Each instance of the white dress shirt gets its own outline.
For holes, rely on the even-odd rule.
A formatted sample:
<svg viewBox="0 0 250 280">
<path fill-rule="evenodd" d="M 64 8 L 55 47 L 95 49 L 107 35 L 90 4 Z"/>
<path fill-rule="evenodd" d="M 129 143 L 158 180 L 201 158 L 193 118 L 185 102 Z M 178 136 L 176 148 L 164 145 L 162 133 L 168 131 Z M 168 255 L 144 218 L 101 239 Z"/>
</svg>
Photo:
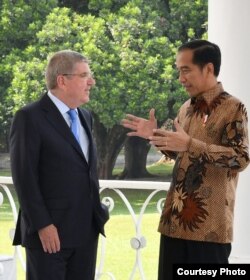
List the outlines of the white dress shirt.
<svg viewBox="0 0 250 280">
<path fill-rule="evenodd" d="M 86 132 L 83 126 L 82 125 L 78 115 L 78 111 L 79 110 L 75 109 L 77 113 L 77 118 L 78 126 L 77 124 L 79 139 L 81 148 L 88 163 L 89 157 L 89 140 Z M 55 96 L 49 91 L 48 90 L 48 95 L 49 97 L 56 106 L 62 115 L 69 127 L 70 127 L 71 123 L 71 121 L 70 117 L 67 112 L 71 109 L 68 106 Z"/>
</svg>

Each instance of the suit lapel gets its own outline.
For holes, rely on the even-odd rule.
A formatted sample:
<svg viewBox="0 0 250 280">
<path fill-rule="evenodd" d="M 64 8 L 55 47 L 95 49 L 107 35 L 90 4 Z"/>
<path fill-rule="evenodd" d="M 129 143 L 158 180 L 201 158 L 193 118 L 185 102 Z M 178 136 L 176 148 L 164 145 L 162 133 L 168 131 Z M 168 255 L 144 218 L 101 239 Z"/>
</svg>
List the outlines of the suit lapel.
<svg viewBox="0 0 250 280">
<path fill-rule="evenodd" d="M 91 121 L 88 116 L 87 118 L 85 111 L 84 113 L 84 110 L 78 109 L 78 112 L 81 123 L 85 130 L 87 134 L 89 141 L 89 166 L 91 163 L 92 158 L 93 160 L 93 139 L 91 129 Z"/>
<path fill-rule="evenodd" d="M 46 94 L 45 96 L 43 96 L 40 102 L 41 102 L 41 106 L 47 120 L 58 132 L 59 133 L 67 140 L 82 157 L 87 164 L 87 162 L 79 144 L 75 138 L 65 120 L 58 109 L 55 105 Z"/>
</svg>

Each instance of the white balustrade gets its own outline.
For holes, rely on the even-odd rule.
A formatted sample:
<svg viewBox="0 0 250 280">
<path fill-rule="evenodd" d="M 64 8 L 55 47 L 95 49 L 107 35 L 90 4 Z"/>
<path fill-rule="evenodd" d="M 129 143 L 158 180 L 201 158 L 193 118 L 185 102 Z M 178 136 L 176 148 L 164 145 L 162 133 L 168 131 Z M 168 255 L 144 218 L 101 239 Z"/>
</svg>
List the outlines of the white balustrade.
<svg viewBox="0 0 250 280">
<path fill-rule="evenodd" d="M 107 189 L 112 190 L 119 196 L 128 210 L 132 218 L 134 229 L 135 231 L 131 233 L 130 247 L 135 251 L 135 259 L 133 268 L 130 274 L 129 280 L 133 280 L 137 269 L 142 280 L 147 279 L 142 264 L 142 258 L 141 251 L 147 244 L 146 238 L 141 229 L 142 221 L 147 207 L 154 196 L 161 191 L 167 191 L 169 187 L 169 182 L 136 181 L 130 181 L 108 180 L 100 180 L 100 193 Z M 138 215 L 137 216 L 130 202 L 122 191 L 126 189 L 139 190 L 147 190 L 151 191 L 142 206 Z M 115 277 L 112 272 L 104 272 L 104 265 L 106 253 L 106 238 L 101 237 L 99 262 L 96 269 L 96 280 L 98 280 L 105 276 L 113 280 L 119 279 L 119 276 Z M 17 209 L 13 198 L 7 185 L 13 184 L 11 177 L 0 177 L 0 185 L 6 194 L 12 209 L 13 216 L 15 223 L 17 220 Z M 15 261 L 19 260 L 24 270 L 25 270 L 25 262 L 22 255 L 20 246 L 16 246 L 13 258 Z M 109 212 L 112 213 L 112 211 L 115 207 L 115 202 L 112 197 L 104 196 L 101 201 L 109 207 Z M 166 196 L 165 195 L 156 203 L 156 210 L 160 213 Z M 0 191 L 0 207 L 3 199 L 2 193 Z M 13 239 L 13 228 L 10 233 L 10 234 Z"/>
</svg>

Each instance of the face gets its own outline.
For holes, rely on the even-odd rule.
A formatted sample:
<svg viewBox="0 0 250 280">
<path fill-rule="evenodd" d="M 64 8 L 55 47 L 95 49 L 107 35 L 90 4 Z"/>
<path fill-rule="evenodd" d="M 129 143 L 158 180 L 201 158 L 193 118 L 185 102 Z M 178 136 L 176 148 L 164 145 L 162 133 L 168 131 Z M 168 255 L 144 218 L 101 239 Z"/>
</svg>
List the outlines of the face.
<svg viewBox="0 0 250 280">
<path fill-rule="evenodd" d="M 90 89 L 95 85 L 95 81 L 91 73 L 90 67 L 89 67 L 88 63 L 84 62 L 80 62 L 76 64 L 72 73 L 66 73 L 63 75 L 61 75 L 61 82 L 63 86 L 63 96 L 61 96 L 65 104 L 69 106 L 70 108 L 74 108 L 78 107 L 83 104 L 87 103 L 89 101 Z"/>
<path fill-rule="evenodd" d="M 193 51 L 191 50 L 184 50 L 182 51 L 181 51 L 177 54 L 176 63 L 177 68 L 179 72 L 179 79 L 180 83 L 184 86 L 190 97 L 194 97 L 200 94 L 201 93 L 206 91 L 211 88 L 211 84 L 210 86 L 211 80 L 211 63 L 209 63 L 202 68 L 204 69 L 202 69 L 197 65 L 193 64 L 192 60 L 193 56 Z"/>
</svg>

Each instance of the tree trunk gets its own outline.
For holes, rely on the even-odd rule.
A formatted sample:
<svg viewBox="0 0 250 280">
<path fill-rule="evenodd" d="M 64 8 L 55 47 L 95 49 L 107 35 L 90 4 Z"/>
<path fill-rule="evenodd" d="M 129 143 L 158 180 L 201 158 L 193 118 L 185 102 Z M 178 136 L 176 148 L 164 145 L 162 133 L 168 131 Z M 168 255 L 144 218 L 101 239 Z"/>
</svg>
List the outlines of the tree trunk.
<svg viewBox="0 0 250 280">
<path fill-rule="evenodd" d="M 125 142 L 125 167 L 122 173 L 119 177 L 122 179 L 131 179 L 136 178 L 151 177 L 152 175 L 147 171 L 146 167 L 147 159 L 147 155 L 150 148 L 150 145 L 147 140 L 137 137 L 129 137 Z"/>
<path fill-rule="evenodd" d="M 96 143 L 97 147 L 98 161 L 98 174 L 100 179 L 112 179 L 112 172 L 118 155 L 124 143 L 127 130 L 120 125 L 115 125 L 109 129 L 104 127 L 104 126 L 100 121 L 97 115 L 93 114 L 94 120 L 94 136 Z"/>
</svg>

